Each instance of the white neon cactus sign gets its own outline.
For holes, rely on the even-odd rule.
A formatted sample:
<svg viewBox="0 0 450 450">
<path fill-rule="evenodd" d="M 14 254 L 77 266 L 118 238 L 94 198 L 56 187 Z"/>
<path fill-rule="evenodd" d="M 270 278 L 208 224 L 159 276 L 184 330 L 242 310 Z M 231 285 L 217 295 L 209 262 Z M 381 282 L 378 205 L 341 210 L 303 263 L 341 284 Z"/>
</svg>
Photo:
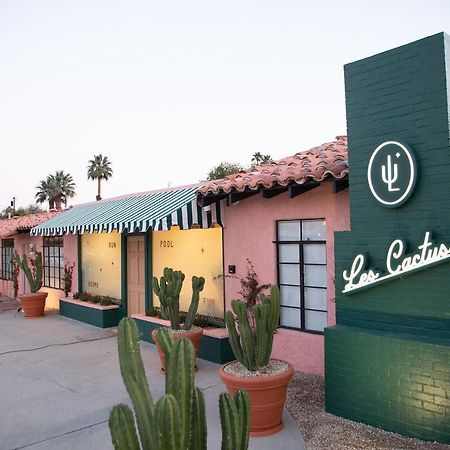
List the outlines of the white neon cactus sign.
<svg viewBox="0 0 450 450">
<path fill-rule="evenodd" d="M 394 163 L 393 165 L 391 155 L 387 155 L 387 165 L 382 165 L 382 181 L 388 185 L 388 190 L 391 192 L 399 191 L 401 189 L 392 186 L 397 181 L 398 177 L 398 164 Z"/>
<path fill-rule="evenodd" d="M 362 254 L 358 254 L 354 259 L 350 269 L 343 271 L 343 277 L 346 282 L 342 293 L 352 293 L 396 278 L 450 260 L 450 248 L 444 243 L 434 245 L 430 238 L 431 233 L 427 231 L 422 242 L 417 248 L 418 252 L 411 254 L 405 255 L 406 244 L 403 240 L 397 239 L 392 242 L 388 250 L 386 258 L 386 266 L 387 272 L 382 274 L 374 269 L 365 269 L 366 263 L 366 257 Z"/>
</svg>

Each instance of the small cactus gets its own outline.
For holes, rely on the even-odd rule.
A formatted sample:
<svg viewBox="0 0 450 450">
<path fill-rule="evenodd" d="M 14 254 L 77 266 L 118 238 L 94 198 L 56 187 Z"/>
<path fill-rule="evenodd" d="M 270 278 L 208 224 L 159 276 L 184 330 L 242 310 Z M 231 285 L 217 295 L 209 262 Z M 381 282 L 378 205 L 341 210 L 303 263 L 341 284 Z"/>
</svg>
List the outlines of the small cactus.
<svg viewBox="0 0 450 450">
<path fill-rule="evenodd" d="M 16 253 L 13 258 L 15 263 L 20 267 L 24 273 L 28 281 L 30 289 L 32 293 L 38 292 L 42 286 L 43 278 L 43 272 L 42 253 L 37 251 L 34 246 L 32 246 L 29 258 L 27 256 L 24 252 L 22 258 Z M 30 260 L 31 270 L 28 263 L 28 259 Z"/>
<path fill-rule="evenodd" d="M 127 405 L 116 405 L 110 413 L 109 424 L 113 445 L 116 450 L 207 450 L 207 433 L 204 393 L 194 385 L 194 369 L 195 355 L 192 343 L 186 339 L 175 340 L 167 329 L 158 330 L 158 338 L 166 358 L 166 393 L 155 404 L 150 393 L 139 349 L 137 327 L 133 319 L 125 318 L 120 322 L 118 339 L 120 368 L 124 383 L 133 403 L 134 414 Z M 222 428 L 222 450 L 246 450 L 248 446 L 250 423 L 250 401 L 246 392 L 238 391 L 234 399 L 228 394 L 221 394 L 219 403 Z"/>
<path fill-rule="evenodd" d="M 153 291 L 159 298 L 161 306 L 161 312 L 164 318 L 170 320 L 172 330 L 179 330 L 181 321 L 180 316 L 179 297 L 185 277 L 184 273 L 180 271 L 175 271 L 171 268 L 166 267 L 163 271 L 163 276 L 159 278 L 153 276 Z M 199 293 L 203 290 L 205 282 L 205 278 L 192 276 L 192 299 L 183 327 L 184 330 L 190 330 L 192 326 L 195 315 L 197 312 L 199 301 Z"/>
<path fill-rule="evenodd" d="M 270 296 L 260 295 L 260 304 L 254 306 L 251 311 L 255 320 L 255 328 L 251 327 L 248 317 L 248 312 L 245 304 L 237 300 L 232 300 L 232 311 L 227 311 L 225 315 L 225 320 L 229 333 L 230 344 L 236 359 L 250 371 L 255 371 L 268 364 L 271 355 L 274 336 L 275 331 L 278 325 L 280 310 L 280 294 L 277 286 L 272 286 Z"/>
</svg>

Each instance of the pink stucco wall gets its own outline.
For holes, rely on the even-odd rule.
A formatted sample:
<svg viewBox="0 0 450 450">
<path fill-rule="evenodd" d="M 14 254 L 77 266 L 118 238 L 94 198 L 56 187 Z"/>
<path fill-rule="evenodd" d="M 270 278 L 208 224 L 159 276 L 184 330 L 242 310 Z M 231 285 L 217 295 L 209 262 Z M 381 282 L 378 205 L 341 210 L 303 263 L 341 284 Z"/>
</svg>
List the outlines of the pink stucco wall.
<svg viewBox="0 0 450 450">
<path fill-rule="evenodd" d="M 28 252 L 30 244 L 34 244 L 37 250 L 42 252 L 43 238 L 41 237 L 32 237 L 27 233 L 21 233 L 10 237 L 14 240 L 14 245 L 15 251 L 22 255 L 24 251 Z M 64 237 L 64 254 L 65 262 L 73 262 L 78 263 L 77 258 L 77 236 L 69 235 Z M 46 310 L 59 309 L 59 299 L 65 295 L 62 290 L 43 287 L 40 291 L 48 292 L 48 295 L 46 303 Z M 10 281 L 0 279 L 0 292 L 4 295 L 11 297 L 13 297 L 13 283 Z M 19 274 L 19 290 L 18 294 L 29 292 L 28 284 L 22 272 Z M 76 292 L 78 284 L 78 277 L 77 266 L 75 266 L 73 277 L 72 290 Z"/>
<path fill-rule="evenodd" d="M 312 219 L 325 219 L 327 232 L 328 300 L 328 325 L 335 325 L 334 254 L 334 232 L 349 230 L 349 217 L 348 190 L 333 194 L 332 183 L 324 183 L 319 187 L 289 200 L 287 192 L 269 199 L 263 198 L 258 194 L 225 208 L 224 247 L 225 274 L 229 265 L 236 265 L 236 273 L 245 275 L 247 266 L 246 259 L 249 258 L 254 264 L 260 283 L 277 284 L 276 244 L 276 220 Z M 296 370 L 309 373 L 324 374 L 324 336 L 287 329 L 279 329 L 275 337 L 273 357 L 287 360 L 293 364 Z M 239 281 L 235 279 L 225 278 L 225 291 L 226 309 L 230 308 L 231 299 L 239 297 Z"/>
</svg>

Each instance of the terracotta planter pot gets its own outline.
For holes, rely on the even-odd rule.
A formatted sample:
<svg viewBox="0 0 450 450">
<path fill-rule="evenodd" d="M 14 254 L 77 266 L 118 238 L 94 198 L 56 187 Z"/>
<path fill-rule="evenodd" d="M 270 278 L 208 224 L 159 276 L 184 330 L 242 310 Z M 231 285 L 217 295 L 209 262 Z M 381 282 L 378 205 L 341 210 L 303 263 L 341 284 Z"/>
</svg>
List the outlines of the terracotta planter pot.
<svg viewBox="0 0 450 450">
<path fill-rule="evenodd" d="M 44 311 L 46 299 L 49 293 L 46 292 L 38 292 L 32 293 L 22 294 L 18 296 L 19 301 L 21 302 L 21 306 L 24 313 L 24 317 L 28 318 L 39 317 L 44 315 Z"/>
<path fill-rule="evenodd" d="M 194 327 L 190 331 L 182 333 L 172 333 L 175 340 L 183 338 L 186 338 L 190 339 L 194 346 L 195 355 L 197 356 L 199 346 L 201 338 L 203 334 L 203 329 L 199 327 Z M 161 363 L 161 373 L 164 373 L 164 369 L 165 363 L 164 358 L 164 354 L 161 348 L 158 343 L 157 338 L 157 330 L 159 329 L 154 329 L 151 333 L 152 338 L 157 348 L 159 355 Z M 197 365 L 195 365 L 195 372 L 199 371 Z"/>
<path fill-rule="evenodd" d="M 220 369 L 220 377 L 222 381 L 226 386 L 229 393 L 234 396 L 235 392 L 239 389 L 246 390 L 250 398 L 251 406 L 251 418 L 250 435 L 254 437 L 261 436 L 268 436 L 276 433 L 283 428 L 282 415 L 286 398 L 288 384 L 293 374 L 293 367 L 288 363 L 288 370 L 280 374 L 271 376 L 239 377 L 232 374 L 227 374 L 224 369 L 228 364 L 223 365 Z"/>
</svg>

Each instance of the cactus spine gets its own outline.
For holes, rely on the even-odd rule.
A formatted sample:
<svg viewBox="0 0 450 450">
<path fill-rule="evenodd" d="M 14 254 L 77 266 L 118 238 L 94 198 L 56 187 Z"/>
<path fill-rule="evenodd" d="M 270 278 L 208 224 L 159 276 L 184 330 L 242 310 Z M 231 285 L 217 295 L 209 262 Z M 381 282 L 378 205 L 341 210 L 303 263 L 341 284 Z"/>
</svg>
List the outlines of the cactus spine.
<svg viewBox="0 0 450 450">
<path fill-rule="evenodd" d="M 173 330 L 180 330 L 180 311 L 179 304 L 180 294 L 185 277 L 183 272 L 174 270 L 166 267 L 163 271 L 163 276 L 159 278 L 153 276 L 153 291 L 159 298 L 161 306 L 161 312 L 164 318 L 169 319 Z M 197 312 L 199 301 L 199 293 L 203 290 L 205 282 L 205 278 L 192 276 L 192 299 L 183 327 L 184 330 L 190 330 L 192 326 L 194 318 Z"/>
<path fill-rule="evenodd" d="M 225 321 L 229 332 L 230 344 L 236 359 L 250 371 L 255 371 L 269 363 L 273 342 L 274 334 L 278 324 L 280 311 L 280 294 L 277 286 L 272 286 L 270 296 L 261 295 L 260 299 L 260 303 L 252 308 L 252 312 L 255 319 L 255 326 L 253 330 L 248 319 L 248 312 L 244 303 L 237 300 L 232 300 L 232 311 L 227 311 L 225 315 Z"/>
<path fill-rule="evenodd" d="M 33 293 L 38 292 L 42 285 L 43 278 L 43 274 L 42 253 L 37 251 L 33 248 L 32 252 L 35 256 L 34 259 L 29 258 L 32 265 L 33 271 L 29 266 L 27 257 L 25 253 L 23 254 L 22 258 L 16 253 L 13 258 L 17 265 L 21 268 L 25 275 L 29 284 L 30 290 Z"/>
<path fill-rule="evenodd" d="M 158 340 L 164 351 L 166 359 L 166 393 L 154 404 L 148 385 L 139 349 L 137 326 L 132 318 L 124 318 L 119 325 L 119 359 L 122 377 L 133 404 L 135 414 L 125 405 L 116 405 L 110 413 L 109 424 L 113 445 L 116 450 L 206 450 L 207 440 L 206 416 L 204 395 L 200 389 L 194 386 L 194 371 L 195 355 L 192 343 L 187 338 L 175 341 L 167 329 L 158 330 Z M 221 394 L 219 405 L 222 427 L 222 450 L 246 450 L 248 446 L 248 439 L 250 427 L 250 401 L 246 392 L 239 390 L 234 399 L 228 394 Z"/>
</svg>

